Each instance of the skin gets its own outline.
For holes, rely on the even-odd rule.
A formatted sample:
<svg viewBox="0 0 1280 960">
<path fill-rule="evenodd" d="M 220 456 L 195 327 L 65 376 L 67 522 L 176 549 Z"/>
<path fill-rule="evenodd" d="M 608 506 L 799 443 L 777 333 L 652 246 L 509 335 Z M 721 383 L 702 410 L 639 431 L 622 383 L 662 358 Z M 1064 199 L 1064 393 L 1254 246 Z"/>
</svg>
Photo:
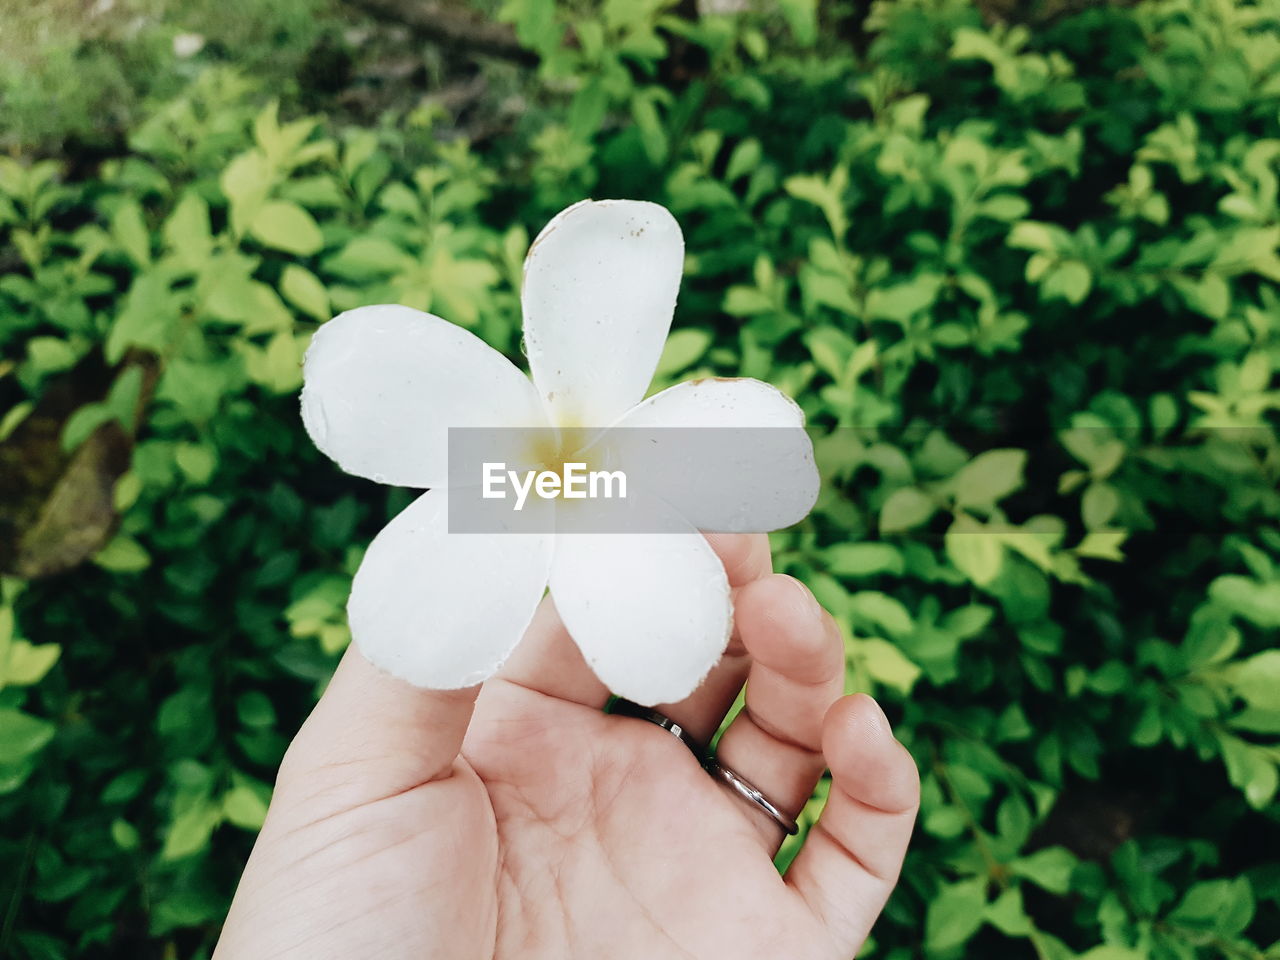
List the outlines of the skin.
<svg viewBox="0 0 1280 960">
<path fill-rule="evenodd" d="M 286 755 L 266 822 L 245 870 L 214 960 L 361 958 L 664 958 L 834 960 L 855 956 L 896 882 L 920 801 L 917 769 L 874 701 L 865 695 L 843 696 L 843 645 L 832 619 L 797 580 L 771 573 L 767 541 L 763 536 L 713 536 L 735 592 L 735 635 L 719 665 L 688 700 L 658 707 L 704 742 L 716 731 L 746 681 L 746 706 L 720 740 L 719 756 L 790 815 L 800 810 L 825 768 L 832 770 L 831 799 L 784 878 L 771 863 L 784 834 L 766 815 L 712 780 L 675 736 L 645 721 L 601 713 L 609 694 L 585 664 L 549 601 L 545 601 L 517 652 L 498 677 L 465 691 L 421 691 L 375 670 L 353 647 Z"/>
</svg>

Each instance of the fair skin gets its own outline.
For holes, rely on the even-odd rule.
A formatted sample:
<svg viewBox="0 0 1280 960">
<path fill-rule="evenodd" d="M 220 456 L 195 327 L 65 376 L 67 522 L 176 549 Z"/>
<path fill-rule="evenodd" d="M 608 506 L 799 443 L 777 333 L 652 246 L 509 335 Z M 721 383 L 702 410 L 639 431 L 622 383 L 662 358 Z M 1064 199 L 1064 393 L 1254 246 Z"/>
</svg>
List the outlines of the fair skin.
<svg viewBox="0 0 1280 960">
<path fill-rule="evenodd" d="M 583 661 L 547 599 L 524 639 L 499 676 L 478 687 L 452 692 L 420 691 L 379 672 L 351 649 L 285 758 L 265 826 L 249 860 L 215 954 L 215 960 L 366 958 L 637 958 L 839 960 L 855 956 L 897 880 L 920 800 L 917 769 L 872 698 L 842 695 L 844 667 L 842 640 L 830 617 L 797 580 L 773 574 L 764 536 L 710 536 L 734 587 L 735 633 L 721 662 L 688 700 L 658 707 L 704 742 L 717 730 L 745 681 L 747 707 L 723 733 L 718 755 L 791 815 L 799 811 L 825 769 L 832 770 L 831 799 L 784 877 L 771 861 L 785 835 L 767 816 L 712 780 L 675 736 L 645 721 L 602 713 L 608 694 Z"/>
</svg>

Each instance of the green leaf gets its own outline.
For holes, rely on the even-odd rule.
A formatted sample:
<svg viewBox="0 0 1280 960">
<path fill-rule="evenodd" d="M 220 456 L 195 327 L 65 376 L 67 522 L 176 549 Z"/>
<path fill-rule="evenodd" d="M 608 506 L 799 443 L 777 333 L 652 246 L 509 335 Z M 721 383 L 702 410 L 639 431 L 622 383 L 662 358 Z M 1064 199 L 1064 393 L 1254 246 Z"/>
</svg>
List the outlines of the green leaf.
<svg viewBox="0 0 1280 960">
<path fill-rule="evenodd" d="M 267 803 L 250 787 L 242 784 L 234 787 L 226 793 L 223 799 L 223 813 L 227 821 L 238 827 L 256 832 L 261 828 L 267 812 Z"/>
<path fill-rule="evenodd" d="M 1023 472 L 1027 456 L 1026 451 L 1018 449 L 999 449 L 982 453 L 965 465 L 952 480 L 951 485 L 958 505 L 962 507 L 990 507 L 1023 486 Z"/>
<path fill-rule="evenodd" d="M 1242 790 L 1250 805 L 1256 809 L 1265 809 L 1275 797 L 1280 780 L 1280 773 L 1277 769 L 1277 762 L 1266 748 L 1253 745 L 1235 736 L 1219 733 L 1218 740 L 1222 750 L 1222 756 L 1231 783 Z"/>
<path fill-rule="evenodd" d="M 55 643 L 48 643 L 36 645 L 25 640 L 17 639 L 11 642 L 7 651 L 0 644 L 0 688 L 7 686 L 29 686 L 38 683 L 49 671 L 57 661 L 61 652 L 61 647 Z"/>
<path fill-rule="evenodd" d="M 142 479 L 137 473 L 130 471 L 122 475 L 116 482 L 112 496 L 113 506 L 116 512 L 121 514 L 125 512 L 136 503 L 143 489 Z"/>
<path fill-rule="evenodd" d="M 251 343 L 241 344 L 241 350 L 249 377 L 254 382 L 276 393 L 288 393 L 297 389 L 302 383 L 302 361 L 308 338 L 304 336 L 298 338 L 287 332 L 283 331 L 273 336 L 264 349 Z"/>
<path fill-rule="evenodd" d="M 917 527 L 929 520 L 937 510 L 937 506 L 931 498 L 916 488 L 903 487 L 896 490 L 885 500 L 880 513 L 880 529 L 883 534 L 898 532 Z"/>
<path fill-rule="evenodd" d="M 170 331 L 180 315 L 181 307 L 170 288 L 170 276 L 158 266 L 140 274 L 135 278 L 111 327 L 105 346 L 106 360 L 112 364 L 118 363 L 128 349 L 136 347 L 159 353 L 163 352 L 168 343 Z"/>
<path fill-rule="evenodd" d="M 208 482 L 217 467 L 217 455 L 211 447 L 199 444 L 187 443 L 178 443 L 174 449 L 174 462 L 193 484 L 202 485 Z"/>
<path fill-rule="evenodd" d="M 818 32 L 818 0 L 778 0 L 777 8 L 787 23 L 797 44 L 801 47 L 810 47 L 815 43 Z"/>
<path fill-rule="evenodd" d="M 135 429 L 143 381 L 142 366 L 135 364 L 130 364 L 121 371 L 114 381 L 104 401 L 104 405 L 125 431 L 130 433 Z"/>
<path fill-rule="evenodd" d="M 733 151 L 726 166 L 724 181 L 731 183 L 741 177 L 754 171 L 760 164 L 762 157 L 762 150 L 760 141 L 754 138 L 748 138 L 741 141 Z"/>
<path fill-rule="evenodd" d="M 324 322 L 332 316 L 328 293 L 321 281 L 311 272 L 296 264 L 288 264 L 282 273 L 280 284 L 281 292 L 287 300 L 318 321 Z"/>
<path fill-rule="evenodd" d="M 1086 535 L 1075 549 L 1075 553 L 1079 556 L 1116 561 L 1124 561 L 1124 555 L 1120 548 L 1127 538 L 1129 533 L 1122 531 L 1095 531 Z"/>
<path fill-rule="evenodd" d="M 901 602 L 880 591 L 861 591 L 850 595 L 848 611 L 857 618 L 870 622 L 895 635 L 905 635 L 911 633 L 914 627 L 911 615 Z"/>
<path fill-rule="evenodd" d="M 992 608 L 981 604 L 969 604 L 949 612 L 940 624 L 941 629 L 962 639 L 969 639 L 982 633 L 990 623 L 994 615 Z"/>
<path fill-rule="evenodd" d="M 943 281 L 940 275 L 932 273 L 921 273 L 904 283 L 872 289 L 866 297 L 866 310 L 869 317 L 905 324 L 917 314 L 930 308 L 936 300 Z"/>
<path fill-rule="evenodd" d="M 274 181 L 274 173 L 265 155 L 260 150 L 254 149 L 240 154 L 231 161 L 221 174 L 219 182 L 223 192 L 230 202 L 232 228 L 237 235 L 242 235 L 257 216 L 263 205 Z"/>
<path fill-rule="evenodd" d="M 570 132 L 578 139 L 587 140 L 598 131 L 606 116 L 609 104 L 608 92 L 603 82 L 598 78 L 590 78 L 575 94 L 568 115 L 568 124 Z"/>
<path fill-rule="evenodd" d="M 1078 956 L 1078 960 L 1150 960 L 1150 954 L 1145 951 L 1111 944 L 1105 944 L 1093 948 Z"/>
<path fill-rule="evenodd" d="M 264 245 L 302 256 L 312 255 L 322 249 L 324 242 L 320 229 L 309 213 L 299 205 L 289 201 L 278 200 L 265 203 L 253 218 L 249 232 Z"/>
<path fill-rule="evenodd" d="M 796 175 L 787 179 L 783 185 L 786 192 L 797 199 L 813 204 L 821 210 L 836 240 L 843 238 L 848 229 L 848 218 L 843 197 L 844 191 L 848 184 L 848 170 L 844 167 L 837 167 L 828 179 L 811 175 Z"/>
<path fill-rule="evenodd" d="M 111 823 L 110 833 L 113 841 L 120 850 L 129 851 L 137 849 L 140 844 L 140 837 L 138 831 L 129 823 L 122 819 L 118 818 Z"/>
<path fill-rule="evenodd" d="M 277 718 L 275 709 L 269 697 L 258 691 L 248 691 L 241 695 L 236 704 L 237 716 L 241 723 L 251 727 L 270 727 L 275 724 Z"/>
<path fill-rule="evenodd" d="M 35 401 L 23 401 L 10 408 L 0 419 L 0 443 L 8 439 L 21 424 L 35 409 Z"/>
<path fill-rule="evenodd" d="M 405 251 L 388 240 L 373 236 L 359 236 L 347 243 L 336 255 L 326 258 L 325 269 L 347 281 L 358 282 L 367 282 L 376 277 L 382 277 L 413 266 L 413 260 Z"/>
<path fill-rule="evenodd" d="M 33 369 L 40 374 L 56 373 L 71 368 L 78 359 L 75 349 L 66 340 L 55 337 L 34 337 L 27 341 L 28 361 Z"/>
<path fill-rule="evenodd" d="M 121 204 L 112 215 L 110 226 L 112 237 L 139 268 L 147 268 L 151 261 L 149 232 L 144 221 L 141 209 L 136 201 L 130 200 Z"/>
<path fill-rule="evenodd" d="M 187 270 L 198 271 L 206 264 L 212 254 L 213 243 L 211 231 L 208 205 L 200 195 L 193 191 L 187 191 L 167 219 L 162 230 L 167 247 L 174 252 L 180 262 Z"/>
<path fill-rule="evenodd" d="M 1003 562 L 1003 546 L 999 535 L 987 531 L 973 520 L 962 516 L 956 518 L 944 537 L 944 549 L 951 562 L 974 583 L 980 585 L 990 584 L 1000 572 Z"/>
<path fill-rule="evenodd" d="M 940 953 L 953 950 L 966 942 L 980 927 L 984 920 L 986 904 L 986 882 L 984 878 L 975 878 L 946 886 L 929 901 L 925 922 L 925 950 L 930 953 Z"/>
<path fill-rule="evenodd" d="M 1088 529 L 1092 530 L 1103 527 L 1113 518 L 1120 506 L 1120 496 L 1112 485 L 1102 482 L 1094 482 L 1087 487 L 1082 498 L 1081 510 L 1083 522 Z"/>
<path fill-rule="evenodd" d="M 1045 299 L 1060 298 L 1074 305 L 1082 303 L 1087 296 L 1092 286 L 1092 273 L 1084 263 L 1076 260 L 1069 260 L 1061 263 L 1049 272 L 1041 282 L 1041 294 Z"/>
<path fill-rule="evenodd" d="M 1256 654 L 1248 659 L 1231 664 L 1223 669 L 1223 674 L 1235 693 L 1256 709 L 1280 712 L 1280 649 L 1272 649 Z"/>
<path fill-rule="evenodd" d="M 987 907 L 985 919 L 1007 936 L 1016 937 L 1024 937 L 1033 932 L 1034 926 L 1026 912 L 1020 887 L 1011 887 L 1005 891 Z"/>
<path fill-rule="evenodd" d="M 504 0 L 498 19 L 512 24 L 521 43 L 530 49 L 545 50 L 557 45 L 560 37 L 560 29 L 556 22 L 554 0 Z"/>
<path fill-rule="evenodd" d="M 909 694 L 922 672 L 921 667 L 912 661 L 895 645 L 881 638 L 853 638 L 850 643 L 851 655 L 859 662 L 874 681 L 897 691 L 904 696 Z"/>
<path fill-rule="evenodd" d="M 56 732 L 56 728 L 52 723 L 12 708 L 0 708 L 0 765 L 10 765 L 17 764 L 36 754 L 48 744 Z"/>
<path fill-rule="evenodd" d="M 114 418 L 110 409 L 103 403 L 86 404 L 69 417 L 63 426 L 61 438 L 61 446 L 64 451 L 73 451 L 101 426 Z"/>
<path fill-rule="evenodd" d="M 235 274 L 212 291 L 205 301 L 205 306 L 210 314 L 222 320 L 240 324 L 244 333 L 250 335 L 275 331 L 287 331 L 293 328 L 294 318 L 273 288 L 260 281 Z"/>
<path fill-rule="evenodd" d="M 1018 220 L 1026 215 L 1030 208 L 1029 202 L 1024 198 L 1015 194 L 1004 193 L 990 197 L 976 206 L 976 214 L 997 220 L 1009 222 Z"/>
<path fill-rule="evenodd" d="M 1070 888 L 1071 876 L 1078 862 L 1074 854 L 1064 847 L 1056 846 L 1040 850 L 1015 860 L 1009 865 L 1011 872 L 1027 879 L 1053 893 L 1066 894 Z"/>
<path fill-rule="evenodd" d="M 843 380 L 856 347 L 855 341 L 842 330 L 829 326 L 823 326 L 805 332 L 803 339 L 817 365 L 834 380 L 838 382 Z"/>
<path fill-rule="evenodd" d="M 1256 904 L 1253 889 L 1247 877 L 1216 879 L 1194 884 L 1168 916 L 1170 922 L 1212 932 L 1227 938 L 1239 936 L 1252 923 Z"/>
<path fill-rule="evenodd" d="M 666 376 L 682 371 L 701 359 L 712 343 L 712 336 L 708 331 L 697 328 L 683 328 L 672 332 L 668 337 L 657 366 L 656 375 Z"/>
<path fill-rule="evenodd" d="M 833 574 L 852 577 L 866 577 L 885 573 L 902 574 L 904 567 L 902 553 L 895 547 L 887 543 L 870 542 L 857 544 L 836 544 L 826 549 L 824 557 L 829 571 Z"/>
<path fill-rule="evenodd" d="M 1065 447 L 1081 462 L 1088 466 L 1094 479 L 1105 479 L 1113 473 L 1123 460 L 1127 452 L 1124 444 L 1113 438 L 1109 431 L 1100 429 L 1086 418 L 1075 423 L 1073 427 L 1060 433 L 1059 438 Z"/>
<path fill-rule="evenodd" d="M 1265 629 L 1280 629 L 1280 581 L 1261 583 L 1239 575 L 1225 575 L 1213 580 L 1209 592 L 1214 601 L 1231 612 Z"/>
<path fill-rule="evenodd" d="M 142 571 L 150 565 L 151 559 L 146 550 L 133 538 L 121 533 L 114 538 L 93 558 L 93 562 L 104 569 L 119 573 L 134 573 Z"/>
<path fill-rule="evenodd" d="M 207 845 L 212 832 L 223 819 L 223 813 L 220 808 L 206 800 L 195 804 L 175 818 L 167 831 L 160 855 L 162 860 L 176 860 L 192 855 L 204 849 Z"/>
<path fill-rule="evenodd" d="M 1212 319 L 1218 320 L 1225 319 L 1231 309 L 1231 290 L 1227 279 L 1217 272 L 1206 271 L 1200 278 L 1172 277 L 1171 282 L 1190 308 Z"/>
<path fill-rule="evenodd" d="M 1069 248 L 1070 237 L 1058 226 L 1035 221 L 1023 221 L 1014 226 L 1008 235 L 1007 244 L 1012 247 L 1050 253 L 1059 252 Z"/>
<path fill-rule="evenodd" d="M 757 289 L 743 286 L 733 286 L 727 291 L 723 303 L 723 310 L 731 316 L 745 317 L 772 312 L 776 307 L 769 298 Z"/>
<path fill-rule="evenodd" d="M 631 111 L 635 130 L 639 133 L 642 146 L 651 164 L 658 166 L 665 162 L 670 149 L 670 145 L 666 129 L 659 114 L 653 97 L 638 95 L 633 95 L 630 99 Z"/>
</svg>

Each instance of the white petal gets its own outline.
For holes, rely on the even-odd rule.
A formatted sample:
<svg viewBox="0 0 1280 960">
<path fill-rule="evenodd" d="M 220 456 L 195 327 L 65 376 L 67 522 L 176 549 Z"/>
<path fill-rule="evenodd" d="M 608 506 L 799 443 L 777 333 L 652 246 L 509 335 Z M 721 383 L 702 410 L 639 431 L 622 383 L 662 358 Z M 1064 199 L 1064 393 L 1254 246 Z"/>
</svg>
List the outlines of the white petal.
<svg viewBox="0 0 1280 960">
<path fill-rule="evenodd" d="M 599 444 L 623 470 L 636 491 L 661 497 L 699 530 L 719 532 L 765 532 L 789 526 L 803 519 L 816 501 L 820 484 L 812 443 L 804 427 L 804 414 L 791 399 L 771 385 L 752 379 L 710 379 L 680 383 L 646 400 L 623 416 Z"/>
<path fill-rule="evenodd" d="M 729 586 L 722 564 L 701 535 L 691 532 L 663 534 L 562 534 L 557 537 L 551 575 L 551 591 L 562 620 L 597 676 L 615 693 L 645 705 L 681 700 L 693 691 L 723 653 L 730 635 L 731 609 Z"/>
<path fill-rule="evenodd" d="M 666 209 L 650 202 L 620 201 L 583 201 L 558 214 L 532 243 L 526 262 L 522 296 L 526 349 L 535 382 L 558 426 L 605 427 L 642 398 L 652 378 L 671 323 L 683 265 L 683 239 L 679 225 Z"/>
<path fill-rule="evenodd" d="M 415 685 L 435 689 L 453 689 L 475 685 L 494 673 L 515 647 L 529 623 L 547 584 L 551 552 L 551 536 L 524 534 L 448 534 L 447 529 L 447 492 L 433 489 L 418 498 L 377 535 L 370 546 L 355 577 L 347 610 L 354 640 L 371 663 Z"/>
<path fill-rule="evenodd" d="M 447 477 L 447 444 L 449 427 L 517 427 L 546 425 L 541 404 L 531 383 L 512 363 L 469 331 L 429 314 L 399 305 L 380 305 L 349 310 L 325 324 L 315 334 L 305 357 L 301 415 L 314 444 L 347 472 L 393 485 L 432 487 L 442 485 Z"/>
</svg>

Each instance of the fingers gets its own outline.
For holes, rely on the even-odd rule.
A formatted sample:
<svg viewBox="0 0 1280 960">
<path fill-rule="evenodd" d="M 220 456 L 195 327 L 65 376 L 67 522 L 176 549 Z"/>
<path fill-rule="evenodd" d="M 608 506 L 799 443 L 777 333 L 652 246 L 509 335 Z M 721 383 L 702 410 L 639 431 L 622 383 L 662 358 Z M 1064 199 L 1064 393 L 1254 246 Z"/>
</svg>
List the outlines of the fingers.
<svg viewBox="0 0 1280 960">
<path fill-rule="evenodd" d="M 716 753 L 719 761 L 754 784 L 773 804 L 788 815 L 796 815 L 808 799 L 827 764 L 822 753 L 823 717 L 843 692 L 844 672 L 843 644 L 836 625 L 804 585 L 790 577 L 774 575 L 756 581 L 740 591 L 737 619 L 743 643 L 751 662 L 744 707 L 722 736 Z M 756 828 L 765 847 L 771 852 L 777 849 L 785 833 L 770 817 L 735 798 Z"/>
<path fill-rule="evenodd" d="M 772 571 L 772 559 L 767 534 L 745 534 L 709 533 L 703 535 L 723 563 L 730 586 L 739 587 L 760 578 Z"/>
<path fill-rule="evenodd" d="M 590 668 L 560 619 L 552 598 L 549 594 L 543 598 L 524 637 L 498 674 L 498 678 L 555 698 L 585 705 L 597 710 L 603 709 L 609 697 L 609 691 Z"/>
<path fill-rule="evenodd" d="M 549 596 L 543 600 L 526 635 L 497 676 L 501 679 L 564 700 L 602 710 L 609 697 L 609 690 L 596 678 L 555 611 L 553 598 Z M 763 535 L 713 535 L 706 536 L 725 566 L 730 585 L 735 586 L 768 572 L 771 564 L 767 537 Z M 741 686 L 746 666 L 734 671 L 732 658 L 727 654 L 695 694 L 680 706 L 684 716 L 709 718 L 727 694 L 727 701 L 711 722 L 709 734 L 715 730 Z M 687 722 L 671 713 L 672 718 L 682 723 Z"/>
<path fill-rule="evenodd" d="M 656 709 L 685 727 L 694 738 L 703 744 L 709 742 L 737 697 L 748 674 L 750 659 L 742 641 L 740 624 L 743 616 L 740 603 L 741 593 L 749 585 L 771 574 L 772 562 L 768 537 L 764 534 L 705 534 L 706 538 L 723 562 L 730 586 L 734 589 L 734 629 L 728 646 L 720 661 L 692 694 L 680 703 L 658 705 Z"/>
<path fill-rule="evenodd" d="M 786 875 L 786 880 L 802 897 L 837 942 L 847 947 L 851 956 L 862 943 L 896 883 L 915 820 L 920 795 L 918 771 L 910 754 L 894 737 L 886 717 L 872 698 L 862 694 L 843 698 L 830 709 L 824 722 L 822 744 L 834 780 L 827 805 Z"/>
<path fill-rule="evenodd" d="M 324 796 L 335 809 L 364 803 L 401 793 L 419 785 L 449 776 L 471 717 L 479 686 L 453 691 L 435 691 L 416 688 L 375 668 L 353 644 L 347 651 L 321 699 L 287 751 L 277 782 L 277 791 L 286 795 Z"/>
</svg>

